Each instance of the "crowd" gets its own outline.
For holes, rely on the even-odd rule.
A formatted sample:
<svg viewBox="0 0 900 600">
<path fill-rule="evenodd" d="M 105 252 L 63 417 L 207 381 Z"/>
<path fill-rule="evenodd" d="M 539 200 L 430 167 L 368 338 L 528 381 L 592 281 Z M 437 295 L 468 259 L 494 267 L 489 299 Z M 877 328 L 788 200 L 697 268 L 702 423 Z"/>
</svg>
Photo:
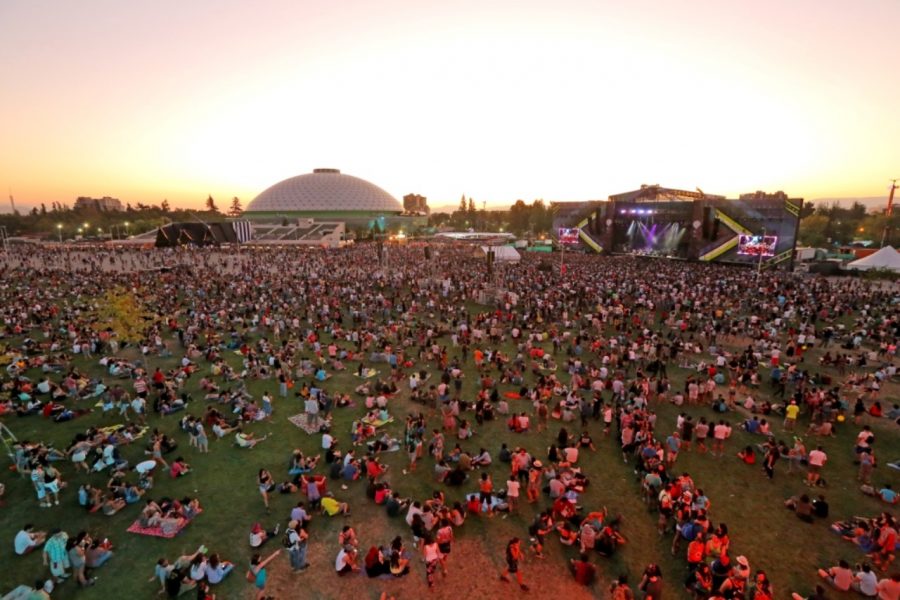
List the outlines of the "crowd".
<svg viewBox="0 0 900 600">
<path fill-rule="evenodd" d="M 808 434 L 827 440 L 838 426 L 859 428 L 854 450 L 860 462 L 859 484 L 887 502 L 897 502 L 890 485 L 872 488 L 876 433 L 867 423 L 900 421 L 900 408 L 881 389 L 896 384 L 896 354 L 900 323 L 896 288 L 850 279 L 802 278 L 793 274 L 654 260 L 568 255 L 565 277 L 540 256 L 497 268 L 489 279 L 468 246 L 442 245 L 428 261 L 420 245 L 390 247 L 389 267 L 379 268 L 372 246 L 298 252 L 294 249 L 42 250 L 8 258 L 0 291 L 5 374 L 0 412 L 12 430 L 19 418 L 67 421 L 90 415 L 89 424 L 64 449 L 25 439 L 15 444 L 15 467 L 30 478 L 39 508 L 55 510 L 67 493 L 67 475 L 109 473 L 105 487 L 79 486 L 76 501 L 87 510 L 110 515 L 141 501 L 140 524 L 177 531 L 201 509 L 197 498 L 150 500 L 146 493 L 193 472 L 186 452 L 210 453 L 209 439 L 233 439 L 232 452 L 246 452 L 273 437 L 266 425 L 287 406 L 302 406 L 299 427 L 322 436 L 320 456 L 294 449 L 284 466 L 261 465 L 254 478 L 267 514 L 272 494 L 299 494 L 284 532 L 250 523 L 252 556 L 245 575 L 261 600 L 267 597 L 267 568 L 284 550 L 295 573 L 308 570 L 307 547 L 316 540 L 314 516 L 340 517 L 345 523 L 335 547 L 335 573 L 404 578 L 422 561 L 427 586 L 436 586 L 454 559 L 453 547 L 468 519 L 534 513 L 530 526 L 505 544 L 501 580 L 529 590 L 522 569 L 531 557 L 542 559 L 549 535 L 577 552 L 567 566 L 576 582 L 590 587 L 599 576 L 595 563 L 627 544 L 623 523 L 607 507 L 583 504 L 594 474 L 578 466 L 581 454 L 600 451 L 600 437 L 617 440 L 623 462 L 633 467 L 638 495 L 655 514 L 659 536 L 672 535 L 671 551 L 686 564 L 682 584 L 695 598 L 774 598 L 773 583 L 746 555 L 735 553 L 726 523 L 712 521 L 712 501 L 689 473 L 677 470 L 679 454 L 693 450 L 720 461 L 735 455 L 773 480 L 780 464 L 803 471 L 807 486 L 822 489 L 828 481 L 828 456 L 819 442 L 807 449 L 799 434 L 790 445 L 778 438 L 808 421 Z M 19 555 L 42 546 L 51 578 L 34 589 L 48 594 L 71 574 L 80 585 L 93 584 L 88 574 L 112 556 L 111 544 L 86 534 L 42 533 L 25 524 L 14 544 Z M 215 598 L 213 589 L 236 565 L 201 547 L 196 554 L 157 562 L 154 578 L 170 598 L 193 589 L 199 598 Z M 861 594 L 896 600 L 900 583 L 891 573 L 897 530 L 880 524 L 869 561 L 848 579 L 842 565 L 818 574 L 840 590 L 857 584 Z M 350 487 L 365 488 L 365 498 L 407 526 L 407 535 L 362 544 L 354 526 Z M 433 479 L 435 492 L 428 498 L 404 498 L 390 487 L 395 474 L 381 456 L 402 450 L 407 472 Z M 633 588 L 624 574 L 607 587 L 612 598 L 660 598 L 666 573 L 652 563 Z M 655 406 L 670 402 L 682 411 L 672 432 L 658 431 Z M 335 411 L 351 410 L 361 404 L 346 439 L 331 426 Z M 759 437 L 758 445 L 728 449 L 733 424 Z M 502 427 L 520 441 L 512 447 L 493 445 L 479 432 Z M 117 314 L 110 308 L 110 293 L 139 298 L 134 313 Z M 790 505 L 804 521 L 818 510 L 805 494 Z M 360 385 L 344 390 L 330 379 L 345 370 L 356 374 Z M 545 450 L 535 439 L 558 421 L 556 442 Z M 162 419 L 178 419 L 179 439 L 158 431 Z M 122 449 L 142 445 L 144 461 L 130 465 Z M 815 349 L 828 368 L 810 368 L 803 356 Z M 273 538 L 283 546 L 268 555 L 257 550 Z M 267 391 L 256 398 L 249 383 L 264 382 Z M 464 501 L 447 501 L 452 488 L 462 489 Z M 714 417 L 696 417 L 698 407 L 710 408 Z M 116 329 L 119 321 L 129 321 L 129 335 Z M 403 425 L 394 438 L 386 424 Z"/>
</svg>

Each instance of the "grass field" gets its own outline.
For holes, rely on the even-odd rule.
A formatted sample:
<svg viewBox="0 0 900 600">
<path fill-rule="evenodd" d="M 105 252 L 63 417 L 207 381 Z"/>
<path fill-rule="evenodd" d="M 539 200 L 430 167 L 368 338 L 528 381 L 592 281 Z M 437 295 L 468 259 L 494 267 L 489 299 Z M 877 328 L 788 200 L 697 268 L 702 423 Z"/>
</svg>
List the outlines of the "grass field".
<svg viewBox="0 0 900 600">
<path fill-rule="evenodd" d="M 86 513 L 76 505 L 76 488 L 86 480 L 105 486 L 106 475 L 76 475 L 67 463 L 60 469 L 69 486 L 62 494 L 62 506 L 47 510 L 38 509 L 30 482 L 5 469 L 0 479 L 8 488 L 0 522 L 0 589 L 5 590 L 45 575 L 40 556 L 15 557 L 11 538 L 25 521 L 42 530 L 61 527 L 71 534 L 83 529 L 114 541 L 116 557 L 97 572 L 97 586 L 78 591 L 74 583 L 66 583 L 54 594 L 54 598 L 152 598 L 158 585 L 148 582 L 158 557 L 174 558 L 203 544 L 239 566 L 215 591 L 220 599 L 252 597 L 251 587 L 243 577 L 251 552 L 246 538 L 253 522 L 284 524 L 297 496 L 273 496 L 271 517 L 265 513 L 255 482 L 257 469 L 267 467 L 278 480 L 287 480 L 287 465 L 292 448 L 318 454 L 320 436 L 310 436 L 288 422 L 287 417 L 303 411 L 299 400 L 276 397 L 274 420 L 250 426 L 254 432 L 273 436 L 250 452 L 233 447 L 230 438 L 210 442 L 210 454 L 202 455 L 187 447 L 187 437 L 176 428 L 181 413 L 167 417 L 150 416 L 150 424 L 175 437 L 182 446 L 178 451 L 194 466 L 194 473 L 176 481 L 160 473 L 151 497 L 199 495 L 206 511 L 175 539 L 167 540 L 126 534 L 141 505 L 131 505 L 113 517 Z M 845 558 L 852 564 L 863 557 L 850 543 L 827 531 L 830 521 L 854 515 L 873 515 L 886 507 L 858 491 L 852 459 L 856 427 L 848 423 L 823 444 L 830 458 L 824 473 L 833 517 L 826 523 L 805 524 L 781 506 L 786 497 L 807 492 L 800 472 L 789 476 L 782 460 L 772 483 L 755 467 L 747 467 L 733 457 L 739 448 L 761 440 L 736 430 L 724 459 L 690 453 L 680 455 L 676 469 L 690 472 L 712 501 L 711 520 L 729 524 L 734 555 L 747 554 L 753 568 L 767 570 L 781 599 L 791 590 L 809 591 L 815 581 L 815 568 Z M 647 563 L 656 562 L 662 566 L 667 597 L 685 597 L 681 584 L 686 573 L 682 555 L 675 559 L 669 552 L 671 537 L 658 537 L 654 517 L 640 500 L 632 465 L 624 464 L 614 438 L 604 438 L 600 424 L 589 424 L 598 451 L 581 453 L 580 465 L 592 480 L 581 502 L 587 510 L 604 506 L 623 517 L 622 531 L 629 543 L 611 560 L 598 559 L 601 581 L 590 591 L 575 588 L 563 563 L 575 553 L 549 537 L 547 560 L 528 559 L 523 570 L 535 596 L 604 597 L 610 578 L 625 572 L 635 584 Z M 353 514 L 344 518 L 316 517 L 311 528 L 310 569 L 301 575 L 290 573 L 285 555 L 271 567 L 272 594 L 279 598 L 376 598 L 383 590 L 405 599 L 427 595 L 423 565 L 414 563 L 412 575 L 397 581 L 370 580 L 365 577 L 338 578 L 333 571 L 339 527 L 351 522 L 360 534 L 362 548 L 386 543 L 396 534 L 412 540 L 403 520 L 391 521 L 364 496 L 364 481 L 353 482 L 345 492 L 337 481 L 328 483 L 339 499 L 350 502 Z M 519 513 L 506 518 L 470 518 L 457 536 L 459 541 L 450 557 L 448 576 L 431 595 L 441 598 L 481 598 L 519 591 L 496 581 L 503 566 L 503 546 L 512 534 L 525 538 L 535 508 L 524 504 Z M 549 432 L 513 435 L 500 420 L 485 424 L 464 447 L 473 451 L 484 445 L 496 457 L 491 472 L 495 482 L 505 481 L 506 465 L 497 465 L 496 454 L 502 442 L 525 446 L 535 455 L 543 458 L 561 423 L 552 420 Z M 19 439 L 42 440 L 64 448 L 85 427 L 118 422 L 97 412 L 67 423 L 55 424 L 36 417 L 6 419 L 6 423 Z M 426 459 L 415 474 L 403 475 L 405 452 L 383 454 L 391 469 L 387 480 L 402 494 L 425 499 L 433 491 L 432 460 Z M 900 458 L 896 426 L 885 422 L 875 424 L 877 453 L 882 464 Z M 654 406 L 658 414 L 657 437 L 669 434 L 680 409 L 696 416 L 715 416 L 707 407 Z M 348 446 L 350 422 L 365 410 L 358 402 L 356 408 L 335 409 L 334 433 Z M 421 407 L 408 402 L 406 390 L 390 407 L 397 420 L 387 428 L 395 437 L 402 437 L 404 415 Z M 352 391 L 359 380 L 342 372 L 327 384 L 328 391 Z M 874 483 L 898 482 L 898 472 L 881 466 L 875 470 Z M 143 443 L 122 449 L 132 466 L 143 459 Z M 470 363 L 463 394 L 473 398 L 478 383 Z M 249 388 L 257 397 L 265 388 L 277 394 L 273 381 L 250 381 Z M 448 489 L 448 499 L 455 500 L 476 487 L 472 483 L 460 490 Z M 687 372 L 670 366 L 674 384 L 680 387 Z M 894 383 L 883 390 L 882 399 L 898 398 L 898 386 Z M 102 374 L 99 365 L 80 362 L 79 366 L 98 376 Z M 203 401 L 196 401 L 187 409 L 197 416 L 204 412 Z M 151 359 L 151 366 L 172 366 L 176 359 Z M 187 391 L 199 398 L 196 374 L 187 385 Z M 790 440 L 778 423 L 774 428 L 779 439 Z M 732 412 L 726 416 L 735 425 L 742 417 Z M 265 549 L 274 551 L 279 541 L 272 541 Z M 811 352 L 806 361 L 815 361 L 818 352 Z M 239 357 L 232 355 L 228 358 L 238 367 Z M 806 431 L 804 417 L 797 430 Z"/>
</svg>

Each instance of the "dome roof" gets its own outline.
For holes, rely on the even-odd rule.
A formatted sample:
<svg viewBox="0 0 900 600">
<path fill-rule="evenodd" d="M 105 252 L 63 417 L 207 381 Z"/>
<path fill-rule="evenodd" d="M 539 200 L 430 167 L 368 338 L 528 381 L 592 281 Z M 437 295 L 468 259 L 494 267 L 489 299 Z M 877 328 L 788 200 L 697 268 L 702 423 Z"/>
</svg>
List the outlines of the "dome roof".
<svg viewBox="0 0 900 600">
<path fill-rule="evenodd" d="M 284 180 L 268 188 L 251 201 L 246 210 L 252 212 L 360 211 L 399 213 L 403 210 L 400 202 L 378 186 L 359 178 L 343 174 L 337 169 L 315 169 L 313 173 L 301 175 Z"/>
</svg>

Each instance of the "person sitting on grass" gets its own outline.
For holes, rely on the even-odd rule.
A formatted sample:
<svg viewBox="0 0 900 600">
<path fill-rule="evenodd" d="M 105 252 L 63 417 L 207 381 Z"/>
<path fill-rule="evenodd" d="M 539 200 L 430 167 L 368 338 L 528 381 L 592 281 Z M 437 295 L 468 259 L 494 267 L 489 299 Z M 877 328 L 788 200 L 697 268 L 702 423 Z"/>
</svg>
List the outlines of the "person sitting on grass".
<svg viewBox="0 0 900 600">
<path fill-rule="evenodd" d="M 110 493 L 106 495 L 101 508 L 104 515 L 109 516 L 113 515 L 126 506 L 126 501 L 122 498 L 116 498 L 114 494 Z"/>
<path fill-rule="evenodd" d="M 243 448 L 252 449 L 259 443 L 267 439 L 268 435 L 265 435 L 261 438 L 255 438 L 253 432 L 243 432 L 242 428 L 239 427 L 235 436 L 235 442 L 238 447 Z"/>
<path fill-rule="evenodd" d="M 229 425 L 227 421 L 223 418 L 219 417 L 213 422 L 212 426 L 212 430 L 217 439 L 220 439 L 224 437 L 237 429 L 237 427 Z"/>
<path fill-rule="evenodd" d="M 14 539 L 14 549 L 16 554 L 21 556 L 28 554 L 41 546 L 47 540 L 47 533 L 42 531 L 34 531 L 34 526 L 29 522 L 17 533 Z"/>
<path fill-rule="evenodd" d="M 265 530 L 259 523 L 255 523 L 249 535 L 249 543 L 252 548 L 259 548 L 279 534 L 280 527 L 280 523 L 276 524 L 273 530 L 269 531 Z"/>
<path fill-rule="evenodd" d="M 853 574 L 848 563 L 842 559 L 839 564 L 828 569 L 819 569 L 818 572 L 819 577 L 827 581 L 833 587 L 839 591 L 845 592 L 850 590 L 853 580 Z"/>
<path fill-rule="evenodd" d="M 96 569 L 100 567 L 113 557 L 112 545 L 108 539 L 90 539 L 90 544 L 86 551 L 86 565 L 88 569 Z"/>
<path fill-rule="evenodd" d="M 746 447 L 746 448 L 737 453 L 737 457 L 742 460 L 745 464 L 750 465 L 756 464 L 756 455 L 754 450 L 751 445 Z"/>
<path fill-rule="evenodd" d="M 335 561 L 335 570 L 338 575 L 341 576 L 360 570 L 357 564 L 357 550 L 353 547 L 341 547 Z"/>
<path fill-rule="evenodd" d="M 577 583 L 584 586 L 591 586 L 594 582 L 596 575 L 596 567 L 589 560 L 587 554 L 581 553 L 578 559 L 572 559 L 569 561 L 570 565 L 570 569 Z"/>
<path fill-rule="evenodd" d="M 189 464 L 182 458 L 184 457 L 178 456 L 175 460 L 170 467 L 170 475 L 174 478 L 179 478 L 184 476 L 191 472 L 191 468 Z"/>
<path fill-rule="evenodd" d="M 320 504 L 321 504 L 322 513 L 331 516 L 335 516 L 339 514 L 346 515 L 350 514 L 348 502 L 340 502 L 336 500 L 331 492 L 327 492 L 325 496 L 321 498 Z"/>
<path fill-rule="evenodd" d="M 878 493 L 878 497 L 883 501 L 891 505 L 896 505 L 900 500 L 900 496 L 892 488 L 891 484 L 886 484 Z"/>
<path fill-rule="evenodd" d="M 808 523 L 813 523 L 813 506 L 808 495 L 804 494 L 798 497 L 794 496 L 785 501 L 784 505 L 787 509 L 793 510 L 800 519 Z"/>
<path fill-rule="evenodd" d="M 206 569 L 206 581 L 211 585 L 215 585 L 219 583 L 233 570 L 234 566 L 232 562 L 221 560 L 217 553 L 214 553 L 209 557 Z"/>
<path fill-rule="evenodd" d="M 201 545 L 196 552 L 190 555 L 181 555 L 174 563 L 170 563 L 166 558 L 160 558 L 155 565 L 154 574 L 148 581 L 150 582 L 159 581 L 160 587 L 160 594 L 166 593 L 167 587 L 166 583 L 169 576 L 174 570 L 183 573 L 189 568 L 191 563 L 198 555 L 203 554 L 206 550 L 205 546 Z M 181 592 L 194 588 L 192 584 L 187 590 L 178 590 Z M 181 579 L 185 579 L 184 574 Z M 190 579 L 187 578 L 191 584 Z"/>
</svg>

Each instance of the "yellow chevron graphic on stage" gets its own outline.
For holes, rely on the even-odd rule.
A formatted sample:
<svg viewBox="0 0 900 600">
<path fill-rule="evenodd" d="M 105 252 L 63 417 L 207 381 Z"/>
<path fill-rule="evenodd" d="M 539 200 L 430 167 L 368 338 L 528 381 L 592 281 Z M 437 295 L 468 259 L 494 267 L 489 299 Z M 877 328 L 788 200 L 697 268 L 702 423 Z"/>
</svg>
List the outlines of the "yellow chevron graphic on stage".
<svg viewBox="0 0 900 600">
<path fill-rule="evenodd" d="M 716 208 L 716 217 L 734 232 L 740 234 L 751 235 L 752 233 L 750 230 L 743 226 L 720 210 Z"/>
<path fill-rule="evenodd" d="M 790 259 L 793 253 L 793 250 L 789 249 L 773 257 L 769 260 L 764 263 L 765 268 L 773 267 L 785 261 Z"/>
<path fill-rule="evenodd" d="M 800 207 L 796 205 L 789 201 L 785 201 L 785 207 L 791 214 L 795 216 L 799 216 L 800 211 Z"/>
<path fill-rule="evenodd" d="M 602 252 L 602 247 L 581 229 L 579 229 L 579 234 L 581 241 L 588 245 L 590 247 L 596 252 L 598 253 Z"/>
<path fill-rule="evenodd" d="M 578 223 L 577 227 L 579 231 L 579 237 L 583 243 L 584 243 L 594 250 L 595 252 L 600 253 L 603 251 L 602 247 L 593 240 L 589 235 L 584 232 L 584 228 L 589 224 L 589 220 L 587 217 Z"/>
<path fill-rule="evenodd" d="M 737 246 L 739 242 L 740 236 L 734 236 L 719 246 L 718 246 L 705 254 L 698 257 L 702 261 L 711 261 Z"/>
</svg>

